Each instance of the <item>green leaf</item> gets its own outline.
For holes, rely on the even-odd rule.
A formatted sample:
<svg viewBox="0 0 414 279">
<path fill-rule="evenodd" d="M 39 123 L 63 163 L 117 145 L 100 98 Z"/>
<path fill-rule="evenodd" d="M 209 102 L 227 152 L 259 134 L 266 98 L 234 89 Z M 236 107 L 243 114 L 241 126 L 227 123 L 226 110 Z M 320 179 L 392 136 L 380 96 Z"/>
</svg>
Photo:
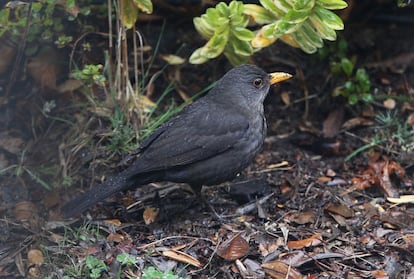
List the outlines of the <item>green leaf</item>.
<svg viewBox="0 0 414 279">
<path fill-rule="evenodd" d="M 282 17 L 286 12 L 287 11 L 282 10 L 276 6 L 274 2 L 271 0 L 259 0 L 260 3 L 265 9 L 274 14 L 278 17 Z"/>
<path fill-rule="evenodd" d="M 299 29 L 301 26 L 302 25 L 298 24 L 287 22 L 283 20 L 279 20 L 276 24 L 276 27 L 274 31 L 276 37 L 279 37 L 285 34 L 291 33 Z"/>
<path fill-rule="evenodd" d="M 304 35 L 315 47 L 320 48 L 323 46 L 323 41 L 321 37 L 319 36 L 317 32 L 314 28 L 312 24 L 311 25 L 309 21 L 306 21 L 303 25 L 302 23 L 302 28 L 297 31 L 302 30 L 302 31 Z"/>
<path fill-rule="evenodd" d="M 231 30 L 234 36 L 238 39 L 244 41 L 251 41 L 255 36 L 253 32 L 248 29 L 241 27 L 236 27 Z"/>
<path fill-rule="evenodd" d="M 314 10 L 315 12 L 319 17 L 322 21 L 324 25 L 325 25 L 332 29 L 337 30 L 343 30 L 344 28 L 343 22 L 342 22 L 341 18 L 331 11 L 328 10 L 319 6 L 315 6 Z"/>
<path fill-rule="evenodd" d="M 249 57 L 245 56 L 236 55 L 234 51 L 227 51 L 223 53 L 233 66 L 244 64 L 247 63 Z"/>
<path fill-rule="evenodd" d="M 138 15 L 138 9 L 133 3 L 131 0 L 121 0 L 122 2 L 122 6 L 123 10 L 121 14 L 121 20 L 124 25 L 127 29 L 131 29 L 134 25 L 136 22 Z"/>
<path fill-rule="evenodd" d="M 251 56 L 253 53 L 253 48 L 249 42 L 237 40 L 231 40 L 230 43 L 232 46 L 235 53 L 242 56 Z"/>
<path fill-rule="evenodd" d="M 199 48 L 193 52 L 189 59 L 189 62 L 193 64 L 202 64 L 208 61 L 208 58 L 202 55 L 201 54 L 202 51 L 200 50 L 203 48 Z"/>
<path fill-rule="evenodd" d="M 283 20 L 291 24 L 297 24 L 301 23 L 307 19 L 310 13 L 310 11 L 306 10 L 290 10 L 283 18 Z"/>
<path fill-rule="evenodd" d="M 233 15 L 231 19 L 231 24 L 232 26 L 245 27 L 247 26 L 249 22 L 249 18 L 245 15 L 243 14 L 239 14 L 241 15 Z"/>
<path fill-rule="evenodd" d="M 313 43 L 309 41 L 301 31 L 296 31 L 298 32 L 291 33 L 292 36 L 298 44 L 303 51 L 309 54 L 315 53 L 317 49 Z"/>
<path fill-rule="evenodd" d="M 315 4 L 315 0 L 297 0 L 294 5 L 294 9 L 297 10 L 304 10 L 309 11 L 313 8 Z"/>
<path fill-rule="evenodd" d="M 262 30 L 264 30 L 263 35 L 266 38 L 278 38 L 275 36 L 277 25 L 276 23 L 272 23 L 267 25 L 266 25 L 262 27 Z"/>
<path fill-rule="evenodd" d="M 151 0 L 132 0 L 135 6 L 139 8 L 142 11 L 148 14 L 151 14 L 153 11 L 153 6 Z"/>
<path fill-rule="evenodd" d="M 342 9 L 346 8 L 348 5 L 345 1 L 339 0 L 317 0 L 317 4 L 329 10 L 333 10 Z"/>
<path fill-rule="evenodd" d="M 373 95 L 369 93 L 366 93 L 362 95 L 362 100 L 366 103 L 371 103 L 375 100 L 374 99 Z"/>
<path fill-rule="evenodd" d="M 359 99 L 357 95 L 356 94 L 352 94 L 348 96 L 348 103 L 351 105 L 355 105 L 358 101 Z"/>
<path fill-rule="evenodd" d="M 271 23 L 278 19 L 275 15 L 275 14 L 270 12 L 262 7 L 258 5 L 252 4 L 245 4 L 244 7 L 244 14 L 252 18 L 257 24 L 262 25 Z"/>
<path fill-rule="evenodd" d="M 197 17 L 192 20 L 197 31 L 204 39 L 208 39 L 214 35 L 214 29 L 207 21 L 202 18 L 198 17 Z"/>
<path fill-rule="evenodd" d="M 217 10 L 220 14 L 222 16 L 226 18 L 228 18 L 230 15 L 230 10 L 228 6 L 223 2 L 221 2 L 215 6 Z"/>
<path fill-rule="evenodd" d="M 232 1 L 231 3 L 230 1 L 229 8 L 232 15 L 239 15 L 243 13 L 243 8 L 244 10 L 243 3 L 239 1 Z"/>
<path fill-rule="evenodd" d="M 228 41 L 228 34 L 225 33 L 221 34 L 215 34 L 207 43 L 203 48 L 202 46 L 201 55 L 206 57 L 210 59 L 215 58 L 220 55 L 223 51 Z"/>
<path fill-rule="evenodd" d="M 223 16 L 219 13 L 218 9 L 214 8 L 208 8 L 204 16 L 203 14 L 203 18 L 205 15 L 210 22 L 214 22 L 220 19 Z"/>
<path fill-rule="evenodd" d="M 340 66 L 341 64 L 341 68 L 348 78 L 351 76 L 354 68 L 354 64 L 350 60 L 346 58 L 342 58 L 341 61 Z"/>
<path fill-rule="evenodd" d="M 312 14 L 309 18 L 309 19 L 317 32 L 321 38 L 326 39 L 332 41 L 336 40 L 336 34 L 335 30 L 331 29 L 330 27 L 326 26 L 317 14 Z"/>
</svg>

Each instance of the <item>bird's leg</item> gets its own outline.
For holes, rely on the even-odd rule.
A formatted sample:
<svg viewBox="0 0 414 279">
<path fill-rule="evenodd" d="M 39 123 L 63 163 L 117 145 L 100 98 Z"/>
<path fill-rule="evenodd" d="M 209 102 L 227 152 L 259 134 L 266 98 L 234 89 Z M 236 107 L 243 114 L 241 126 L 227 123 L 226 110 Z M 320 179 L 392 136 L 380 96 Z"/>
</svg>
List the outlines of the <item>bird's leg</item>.
<svg viewBox="0 0 414 279">
<path fill-rule="evenodd" d="M 195 196 L 196 200 L 200 201 L 202 205 L 206 208 L 211 212 L 212 212 L 214 217 L 219 221 L 223 221 L 223 217 L 218 213 L 217 212 L 214 207 L 207 199 L 202 190 L 203 190 L 203 186 L 201 185 L 191 185 L 191 187 Z"/>
</svg>

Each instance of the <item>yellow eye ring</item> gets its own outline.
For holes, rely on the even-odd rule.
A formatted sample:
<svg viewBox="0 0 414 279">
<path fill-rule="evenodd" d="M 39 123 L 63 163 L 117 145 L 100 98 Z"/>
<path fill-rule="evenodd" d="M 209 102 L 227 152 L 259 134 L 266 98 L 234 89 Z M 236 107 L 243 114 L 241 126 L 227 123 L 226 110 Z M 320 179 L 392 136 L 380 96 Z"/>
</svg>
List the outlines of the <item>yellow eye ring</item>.
<svg viewBox="0 0 414 279">
<path fill-rule="evenodd" d="M 263 85 L 263 79 L 261 78 L 257 78 L 253 81 L 253 85 L 258 88 L 259 87 Z"/>
</svg>

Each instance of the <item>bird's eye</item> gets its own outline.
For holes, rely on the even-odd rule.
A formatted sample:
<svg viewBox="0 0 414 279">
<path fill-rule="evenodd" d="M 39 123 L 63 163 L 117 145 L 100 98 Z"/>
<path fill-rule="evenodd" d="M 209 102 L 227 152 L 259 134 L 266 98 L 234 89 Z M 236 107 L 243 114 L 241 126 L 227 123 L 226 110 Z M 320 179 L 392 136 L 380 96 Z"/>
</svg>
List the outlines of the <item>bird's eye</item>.
<svg viewBox="0 0 414 279">
<path fill-rule="evenodd" d="M 259 87 L 263 85 L 263 79 L 261 78 L 257 78 L 253 81 L 253 84 L 255 87 Z"/>
</svg>

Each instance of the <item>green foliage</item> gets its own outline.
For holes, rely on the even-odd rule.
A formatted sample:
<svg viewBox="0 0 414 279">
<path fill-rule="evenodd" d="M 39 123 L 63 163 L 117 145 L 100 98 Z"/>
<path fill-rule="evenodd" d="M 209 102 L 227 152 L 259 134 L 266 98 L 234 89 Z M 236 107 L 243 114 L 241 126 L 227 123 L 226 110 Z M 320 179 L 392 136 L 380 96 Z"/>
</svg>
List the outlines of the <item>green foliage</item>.
<svg viewBox="0 0 414 279">
<path fill-rule="evenodd" d="M 87 278 L 96 279 L 101 278 L 102 273 L 107 271 L 107 268 L 104 262 L 101 260 L 89 255 L 86 259 L 85 264 L 86 269 L 87 273 L 86 274 Z"/>
<path fill-rule="evenodd" d="M 116 259 L 120 264 L 128 266 L 132 266 L 137 264 L 138 262 L 137 258 L 134 256 L 127 253 L 122 253 L 118 255 L 117 255 Z"/>
<path fill-rule="evenodd" d="M 138 18 L 138 12 L 140 11 L 144 12 L 148 14 L 151 14 L 153 10 L 153 6 L 151 0 L 120 0 L 122 4 L 122 12 L 120 18 L 122 22 L 127 29 L 131 29 L 134 25 L 136 22 Z"/>
<path fill-rule="evenodd" d="M 92 87 L 95 84 L 104 87 L 106 82 L 106 79 L 102 72 L 103 66 L 104 65 L 99 64 L 95 65 L 91 64 L 87 65 L 86 64 L 82 70 L 76 70 L 72 73 L 72 77 L 81 81 L 85 83 L 88 87 Z"/>
<path fill-rule="evenodd" d="M 156 269 L 156 268 L 152 266 L 147 268 L 146 268 L 143 270 L 142 279 L 184 279 L 184 278 L 174 274 L 173 272 L 169 271 L 163 272 Z"/>
<path fill-rule="evenodd" d="M 135 133 L 133 129 L 127 122 L 126 118 L 126 114 L 121 109 L 118 105 L 115 105 L 115 109 L 114 114 L 110 116 L 110 120 L 112 128 L 112 131 L 109 135 L 109 142 L 108 149 L 114 154 L 118 154 L 124 152 L 128 152 L 132 151 L 135 147 L 133 141 L 135 138 Z"/>
<path fill-rule="evenodd" d="M 344 26 L 342 20 L 330 10 L 342 9 L 348 6 L 345 1 L 339 0 L 260 0 L 261 5 L 251 4 L 245 4 L 233 0 L 228 6 L 221 1 L 215 8 L 209 8 L 203 16 L 194 19 L 195 27 L 202 37 L 209 41 L 204 46 L 196 50 L 190 58 L 190 63 L 200 64 L 218 56 L 223 53 L 234 65 L 245 63 L 254 52 L 273 43 L 279 39 L 295 47 L 299 47 L 307 53 L 313 53 L 323 46 L 323 40 L 336 40 L 336 30 L 342 30 Z M 262 27 L 254 32 L 246 28 L 249 19 Z"/>
<path fill-rule="evenodd" d="M 333 93 L 333 96 L 341 96 L 345 97 L 350 105 L 354 105 L 359 102 L 370 103 L 374 101 L 374 97 L 371 91 L 371 82 L 366 70 L 362 68 L 358 68 L 356 71 L 354 70 L 355 66 L 353 62 L 347 58 L 343 58 L 338 62 L 334 62 L 332 65 L 332 72 L 336 75 L 344 75 L 346 79 L 345 83 L 342 86 L 336 87 Z"/>
<path fill-rule="evenodd" d="M 76 4 L 74 0 L 68 1 L 51 0 L 47 1 L 33 1 L 32 6 L 31 13 L 29 13 L 30 4 L 20 1 L 13 1 L 14 3 L 10 3 L 0 11 L 0 37 L 6 34 L 14 41 L 19 41 L 25 30 L 28 22 L 31 31 L 26 34 L 27 45 L 25 50 L 27 57 L 36 53 L 41 44 L 50 43 L 54 43 L 59 47 L 63 47 L 72 41 L 72 37 L 64 33 L 65 31 L 65 25 L 75 20 L 79 13 L 85 15 L 89 14 L 90 10 L 88 6 L 78 9 L 73 9 Z"/>
<path fill-rule="evenodd" d="M 206 45 L 196 50 L 189 59 L 191 63 L 199 64 L 204 63 L 210 59 L 215 58 L 222 53 L 229 59 L 232 64 L 241 64 L 246 62 L 249 57 L 253 54 L 253 48 L 249 42 L 255 37 L 253 32 L 246 28 L 249 21 L 248 17 L 243 14 L 243 2 L 233 1 L 228 5 L 221 1 L 215 8 L 209 8 L 203 16 L 194 18 L 194 25 L 202 37 L 209 40 Z"/>
<path fill-rule="evenodd" d="M 378 124 L 377 130 L 375 134 L 380 136 L 384 139 L 386 139 L 387 145 L 386 149 L 390 149 L 396 147 L 402 151 L 407 152 L 414 150 L 414 127 L 410 125 L 406 122 L 401 121 L 401 120 L 398 116 L 396 111 L 387 111 L 384 113 L 379 113 L 375 119 Z"/>
<path fill-rule="evenodd" d="M 414 149 L 414 127 L 403 121 L 399 118 L 396 110 L 394 111 L 387 111 L 384 113 L 380 113 L 374 118 L 377 124 L 373 128 L 373 137 L 365 144 L 355 150 L 344 159 L 347 161 L 364 151 L 374 147 L 380 148 L 390 154 L 398 154 L 402 152 L 412 152 Z"/>
</svg>

